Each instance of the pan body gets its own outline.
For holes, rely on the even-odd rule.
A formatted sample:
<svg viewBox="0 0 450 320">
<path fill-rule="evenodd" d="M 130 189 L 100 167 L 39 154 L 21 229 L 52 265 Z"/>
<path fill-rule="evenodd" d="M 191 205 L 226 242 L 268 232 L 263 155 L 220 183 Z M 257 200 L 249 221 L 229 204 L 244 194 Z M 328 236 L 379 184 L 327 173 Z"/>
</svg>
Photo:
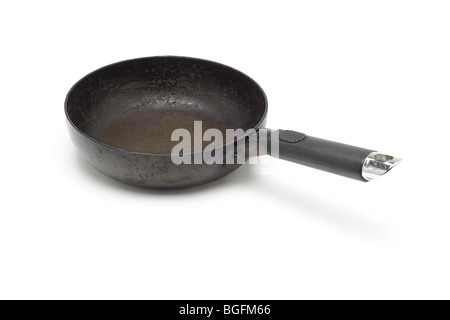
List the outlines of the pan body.
<svg viewBox="0 0 450 320">
<path fill-rule="evenodd" d="M 183 57 L 150 57 L 125 61 L 104 67 L 89 74 L 74 85 L 66 97 L 65 108 L 69 132 L 73 142 L 87 161 L 96 169 L 106 175 L 123 182 L 143 187 L 158 188 L 178 188 L 202 184 L 219 178 L 238 168 L 239 164 L 195 164 L 174 164 L 170 154 L 177 141 L 171 141 L 172 132 L 176 129 L 183 128 L 193 133 L 195 121 L 202 121 L 202 131 L 212 128 L 218 129 L 223 132 L 227 129 L 256 129 L 264 127 L 267 110 L 267 100 L 263 91 L 256 82 L 241 72 L 221 64 L 205 60 Z M 203 151 L 193 148 L 192 153 Z"/>
</svg>

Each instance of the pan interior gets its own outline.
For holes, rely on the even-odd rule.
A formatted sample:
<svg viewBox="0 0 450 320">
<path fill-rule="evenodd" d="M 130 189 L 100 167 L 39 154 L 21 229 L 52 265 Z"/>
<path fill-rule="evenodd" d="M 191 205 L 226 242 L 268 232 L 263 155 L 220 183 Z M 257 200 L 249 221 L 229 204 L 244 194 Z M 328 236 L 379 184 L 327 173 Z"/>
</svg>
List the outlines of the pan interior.
<svg viewBox="0 0 450 320">
<path fill-rule="evenodd" d="M 177 141 L 170 141 L 173 131 L 180 128 L 187 129 L 193 138 L 194 121 L 202 121 L 202 132 L 214 127 L 224 133 L 226 129 L 250 129 L 256 127 L 265 116 L 267 105 L 264 93 L 256 83 L 241 72 L 217 63 L 198 59 L 177 57 L 153 57 L 126 61 L 105 67 L 90 74 L 78 82 L 69 93 L 66 102 L 66 111 L 69 119 L 76 128 L 97 141 L 123 150 L 155 154 L 169 154 Z M 211 143 L 204 142 L 203 147 Z"/>
</svg>

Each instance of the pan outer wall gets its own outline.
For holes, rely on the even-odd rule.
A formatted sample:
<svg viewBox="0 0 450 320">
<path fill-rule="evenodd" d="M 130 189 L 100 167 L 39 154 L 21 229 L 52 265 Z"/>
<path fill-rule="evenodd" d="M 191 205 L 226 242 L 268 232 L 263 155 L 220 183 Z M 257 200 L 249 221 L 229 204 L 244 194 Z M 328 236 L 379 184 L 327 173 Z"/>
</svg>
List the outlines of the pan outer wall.
<svg viewBox="0 0 450 320">
<path fill-rule="evenodd" d="M 172 162 L 170 155 L 157 155 L 129 152 L 104 145 L 93 140 L 82 134 L 68 122 L 69 133 L 72 141 L 83 157 L 90 165 L 100 172 L 112 178 L 125 183 L 141 187 L 164 189 L 169 189 L 189 187 L 202 184 L 216 180 L 232 172 L 240 167 L 240 164 L 215 164 L 211 165 L 203 164 L 185 164 L 177 165 Z"/>
</svg>

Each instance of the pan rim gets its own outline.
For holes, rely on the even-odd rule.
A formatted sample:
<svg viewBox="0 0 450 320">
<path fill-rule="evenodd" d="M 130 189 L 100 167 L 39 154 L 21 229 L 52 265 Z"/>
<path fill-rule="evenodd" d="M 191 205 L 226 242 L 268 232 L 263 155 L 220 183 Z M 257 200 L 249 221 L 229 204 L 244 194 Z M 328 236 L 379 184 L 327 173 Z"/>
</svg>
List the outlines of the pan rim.
<svg viewBox="0 0 450 320">
<path fill-rule="evenodd" d="M 102 142 L 95 139 L 79 129 L 72 121 L 68 113 L 68 101 L 69 97 L 73 91 L 80 83 L 93 74 L 110 67 L 123 63 L 149 59 L 167 58 L 174 59 L 187 59 L 195 61 L 211 63 L 228 69 L 241 75 L 251 81 L 259 90 L 263 96 L 265 108 L 262 116 L 258 123 L 254 127 L 248 130 L 254 129 L 255 130 L 259 129 L 266 119 L 268 110 L 268 99 L 262 87 L 252 78 L 243 72 L 227 65 L 206 59 L 186 56 L 166 55 L 161 55 L 159 56 L 150 56 L 128 59 L 109 64 L 99 68 L 87 74 L 80 79 L 71 87 L 66 95 L 64 102 L 64 108 L 66 119 L 75 130 L 80 134 L 93 142 L 101 145 L 107 148 L 122 152 L 125 152 L 130 154 L 150 156 L 170 157 L 172 153 L 151 153 L 128 150 L 116 147 Z M 235 141 L 239 141 L 246 136 L 242 136 L 234 141 L 215 147 L 215 149 L 222 148 L 233 145 Z M 187 154 L 191 156 L 198 154 L 203 154 L 204 150 L 201 151 L 191 152 Z"/>
</svg>

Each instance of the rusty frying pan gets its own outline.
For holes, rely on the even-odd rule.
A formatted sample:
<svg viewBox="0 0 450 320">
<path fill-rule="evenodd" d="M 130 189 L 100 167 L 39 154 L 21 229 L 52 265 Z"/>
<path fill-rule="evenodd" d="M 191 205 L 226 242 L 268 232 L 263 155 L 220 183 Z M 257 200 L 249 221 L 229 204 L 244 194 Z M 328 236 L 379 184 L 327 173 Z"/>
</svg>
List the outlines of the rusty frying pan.
<svg viewBox="0 0 450 320">
<path fill-rule="evenodd" d="M 174 164 L 170 153 L 177 142 L 171 140 L 174 129 L 183 128 L 193 132 L 193 121 L 202 121 L 202 130 L 213 128 L 223 131 L 227 129 L 260 130 L 264 128 L 268 106 L 266 97 L 260 86 L 246 75 L 230 67 L 214 62 L 194 58 L 163 56 L 129 60 L 106 66 L 89 74 L 76 83 L 67 94 L 65 108 L 69 132 L 72 140 L 83 156 L 94 168 L 106 175 L 126 183 L 150 188 L 175 188 L 197 185 L 223 177 L 239 167 L 241 163 L 206 164 Z M 355 147 L 313 137 L 292 130 L 278 130 L 276 135 L 278 144 L 277 154 L 279 158 L 362 181 L 367 181 L 385 174 L 401 160 L 372 150 Z M 232 141 L 223 141 L 224 148 L 241 140 L 246 137 L 239 137 Z M 192 156 L 204 151 L 192 149 Z M 268 152 L 259 152 L 273 155 L 269 148 Z"/>
</svg>

